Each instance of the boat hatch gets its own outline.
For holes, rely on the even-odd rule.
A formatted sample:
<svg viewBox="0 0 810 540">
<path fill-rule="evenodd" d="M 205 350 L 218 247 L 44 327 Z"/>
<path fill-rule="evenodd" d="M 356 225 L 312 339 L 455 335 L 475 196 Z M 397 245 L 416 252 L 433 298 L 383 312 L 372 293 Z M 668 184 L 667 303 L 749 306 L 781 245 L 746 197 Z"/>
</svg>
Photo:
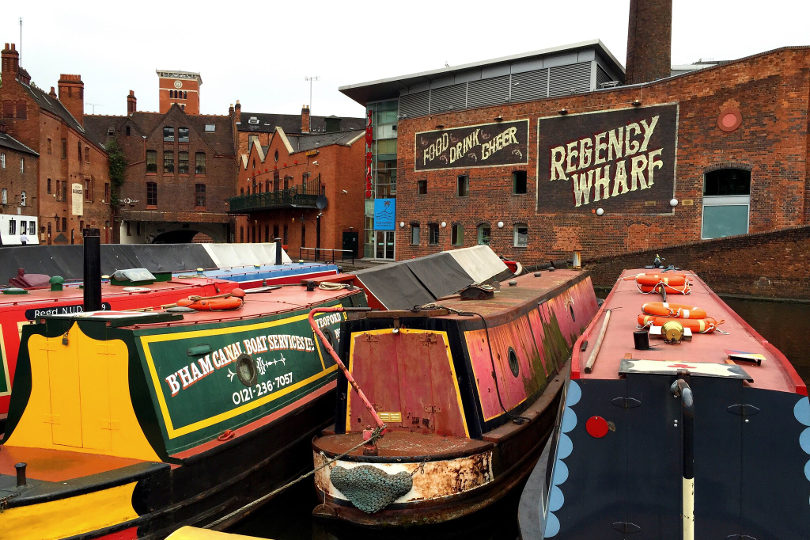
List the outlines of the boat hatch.
<svg viewBox="0 0 810 540">
<path fill-rule="evenodd" d="M 634 359 L 622 359 L 619 369 L 619 375 L 640 374 L 676 375 L 686 370 L 691 376 L 697 376 L 747 380 L 753 383 L 753 378 L 743 369 L 737 365 L 718 363 L 665 361 L 656 360 Z"/>
</svg>

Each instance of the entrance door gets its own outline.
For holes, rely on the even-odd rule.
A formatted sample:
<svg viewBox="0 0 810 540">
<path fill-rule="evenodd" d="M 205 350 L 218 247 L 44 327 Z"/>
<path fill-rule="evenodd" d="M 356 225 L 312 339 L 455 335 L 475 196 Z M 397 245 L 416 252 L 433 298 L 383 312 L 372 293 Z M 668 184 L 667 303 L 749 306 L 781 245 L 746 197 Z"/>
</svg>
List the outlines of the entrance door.
<svg viewBox="0 0 810 540">
<path fill-rule="evenodd" d="M 394 260 L 394 231 L 375 231 L 375 257 L 379 259 L 387 259 Z"/>
<path fill-rule="evenodd" d="M 357 251 L 358 251 L 359 234 L 355 231 L 344 231 L 342 238 L 342 249 L 351 251 L 351 253 L 343 252 L 343 258 L 345 259 L 349 258 L 354 259 L 358 255 Z"/>
</svg>

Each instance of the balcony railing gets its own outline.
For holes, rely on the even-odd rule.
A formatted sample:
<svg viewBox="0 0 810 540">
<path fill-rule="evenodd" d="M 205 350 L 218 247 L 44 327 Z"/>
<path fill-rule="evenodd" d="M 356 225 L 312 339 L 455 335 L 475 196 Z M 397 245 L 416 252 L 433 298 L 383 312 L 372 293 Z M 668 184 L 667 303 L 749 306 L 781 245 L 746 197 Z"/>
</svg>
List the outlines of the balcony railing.
<svg viewBox="0 0 810 540">
<path fill-rule="evenodd" d="M 229 199 L 229 213 L 241 213 L 274 209 L 297 208 L 316 208 L 316 200 L 319 194 L 313 193 L 301 193 L 297 187 L 288 189 L 233 197 Z"/>
</svg>

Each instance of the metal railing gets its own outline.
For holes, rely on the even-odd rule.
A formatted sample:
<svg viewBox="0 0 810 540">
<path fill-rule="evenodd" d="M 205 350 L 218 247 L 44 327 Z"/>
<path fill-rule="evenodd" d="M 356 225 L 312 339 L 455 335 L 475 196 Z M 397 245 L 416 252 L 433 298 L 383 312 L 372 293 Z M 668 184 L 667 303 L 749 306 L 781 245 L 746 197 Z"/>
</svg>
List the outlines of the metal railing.
<svg viewBox="0 0 810 540">
<path fill-rule="evenodd" d="M 299 259 L 304 260 L 304 252 L 313 252 L 314 256 L 313 260 L 317 262 L 322 259 L 318 258 L 319 252 L 327 252 L 331 253 L 331 260 L 327 257 L 323 257 L 323 262 L 328 262 L 335 263 L 335 252 L 344 253 L 342 260 L 346 260 L 348 258 L 345 254 L 351 254 L 351 264 L 354 265 L 355 259 L 355 254 L 354 250 L 350 250 L 329 248 L 317 248 L 299 247 Z"/>
<path fill-rule="evenodd" d="M 297 188 L 290 188 L 285 190 L 273 191 L 233 197 L 229 198 L 229 213 L 235 213 L 270 209 L 291 208 L 309 208 L 313 209 L 317 208 L 316 203 L 318 193 L 300 193 Z"/>
</svg>

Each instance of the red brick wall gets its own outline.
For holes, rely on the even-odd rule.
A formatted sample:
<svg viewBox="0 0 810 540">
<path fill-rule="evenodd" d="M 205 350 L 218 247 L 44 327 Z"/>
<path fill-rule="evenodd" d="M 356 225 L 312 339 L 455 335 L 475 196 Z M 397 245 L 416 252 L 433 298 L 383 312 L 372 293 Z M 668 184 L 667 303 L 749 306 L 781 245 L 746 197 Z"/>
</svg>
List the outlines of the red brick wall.
<svg viewBox="0 0 810 540">
<path fill-rule="evenodd" d="M 28 153 L 20 152 L 4 147 L 0 147 L 0 154 L 5 154 L 5 167 L 0 169 L 0 189 L 5 188 L 7 192 L 7 204 L 0 206 L 0 214 L 11 214 L 16 215 L 21 198 L 21 193 L 25 190 L 27 201 L 26 207 L 21 209 L 22 215 L 37 215 L 37 156 Z M 20 159 L 24 160 L 23 173 L 20 172 Z"/>
<path fill-rule="evenodd" d="M 694 271 L 717 293 L 747 295 L 772 298 L 810 299 L 810 281 L 807 277 L 807 271 L 810 266 L 810 225 L 777 231 L 718 239 L 655 250 L 641 251 L 616 256 L 602 257 L 585 262 L 584 268 L 590 271 L 595 286 L 611 288 L 622 271 L 627 268 L 637 268 L 652 264 L 656 254 L 664 258 L 664 264 Z"/>
<path fill-rule="evenodd" d="M 398 126 L 398 172 L 397 221 L 418 221 L 422 228 L 422 244 L 411 247 L 409 227 L 396 229 L 397 259 L 404 259 L 450 248 L 450 224 L 460 222 L 465 229 L 464 246 L 476 244 L 475 228 L 481 221 L 491 224 L 493 248 L 499 254 L 529 263 L 570 257 L 572 250 L 581 249 L 584 259 L 648 248 L 660 248 L 701 240 L 703 174 L 713 169 L 737 165 L 751 170 L 750 232 L 763 232 L 807 224 L 810 220 L 810 185 L 807 181 L 808 131 L 810 48 L 787 48 L 659 82 L 550 99 L 401 120 Z M 603 216 L 575 212 L 536 213 L 535 202 L 546 186 L 537 186 L 537 120 L 567 108 L 569 115 L 630 108 L 633 101 L 639 99 L 642 108 L 659 104 L 678 103 L 677 157 L 675 173 L 675 196 L 681 203 L 671 212 L 667 200 L 654 201 L 651 209 L 661 213 L 640 214 L 623 212 L 621 201 Z M 529 118 L 529 165 L 414 172 L 414 134 L 435 129 L 438 124 L 448 128 L 489 123 L 499 115 L 506 121 Z M 732 106 L 737 108 L 743 120 L 739 128 L 728 133 L 717 126 L 720 112 Z M 526 222 L 529 227 L 528 248 L 513 248 L 513 224 Z M 527 194 L 511 194 L 511 171 L 527 170 Z M 446 221 L 438 246 L 427 245 L 427 223 Z M 455 196 L 456 178 L 462 173 L 470 176 L 470 194 L 466 197 Z M 427 180 L 429 193 L 420 196 L 416 193 L 417 180 Z M 505 223 L 501 230 L 496 227 L 498 221 Z"/>
</svg>

